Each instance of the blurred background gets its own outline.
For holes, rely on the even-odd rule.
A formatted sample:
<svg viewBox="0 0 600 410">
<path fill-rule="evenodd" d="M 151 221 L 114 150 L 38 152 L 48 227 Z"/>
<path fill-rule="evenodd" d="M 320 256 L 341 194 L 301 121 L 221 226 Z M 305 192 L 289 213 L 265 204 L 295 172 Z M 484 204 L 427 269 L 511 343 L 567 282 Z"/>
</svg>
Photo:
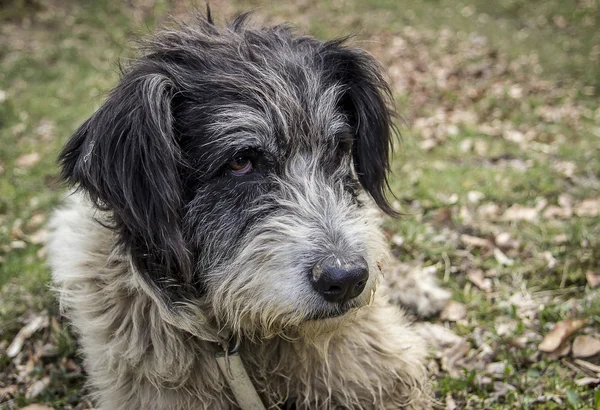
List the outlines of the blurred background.
<svg viewBox="0 0 600 410">
<path fill-rule="evenodd" d="M 435 395 L 444 409 L 600 409 L 600 297 L 600 177 L 600 0 L 359 0 L 245 1 L 210 1 L 215 20 L 225 22 L 241 11 L 253 10 L 256 24 L 290 23 L 322 39 L 354 34 L 353 43 L 370 51 L 386 68 L 401 117 L 402 143 L 397 145 L 392 183 L 403 218 L 384 221 L 396 269 L 435 271 L 442 285 L 453 292 L 452 300 L 439 315 L 421 324 L 434 344 L 429 365 Z M 91 409 L 82 387 L 86 377 L 74 336 L 59 315 L 49 289 L 49 271 L 45 264 L 48 214 L 59 204 L 64 190 L 58 179 L 55 158 L 62 144 L 99 105 L 118 78 L 118 61 L 132 55 L 131 40 L 168 21 L 168 15 L 184 20 L 206 4 L 181 0 L 79 1 L 57 0 L 0 0 L 0 409 Z"/>
</svg>

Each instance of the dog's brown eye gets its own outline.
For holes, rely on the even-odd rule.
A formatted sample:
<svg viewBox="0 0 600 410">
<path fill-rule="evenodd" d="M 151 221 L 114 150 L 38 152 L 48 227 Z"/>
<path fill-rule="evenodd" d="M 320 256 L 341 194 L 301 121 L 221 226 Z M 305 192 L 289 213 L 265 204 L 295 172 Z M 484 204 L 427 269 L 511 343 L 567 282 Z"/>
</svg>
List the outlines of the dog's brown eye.
<svg viewBox="0 0 600 410">
<path fill-rule="evenodd" d="M 253 168 L 252 161 L 247 157 L 240 156 L 236 158 L 232 161 L 227 164 L 233 175 L 241 175 L 246 174 L 252 172 Z"/>
</svg>

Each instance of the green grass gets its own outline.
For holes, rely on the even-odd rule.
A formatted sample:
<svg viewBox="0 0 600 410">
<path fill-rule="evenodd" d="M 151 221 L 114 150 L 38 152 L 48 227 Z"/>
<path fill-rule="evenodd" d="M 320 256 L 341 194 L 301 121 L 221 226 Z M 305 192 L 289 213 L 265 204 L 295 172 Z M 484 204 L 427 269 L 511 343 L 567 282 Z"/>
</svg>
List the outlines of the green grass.
<svg viewBox="0 0 600 410">
<path fill-rule="evenodd" d="M 532 207 L 542 199 L 555 206 L 566 193 L 574 203 L 600 195 L 600 112 L 597 103 L 600 81 L 600 5 L 599 1 L 451 0 L 355 0 L 290 3 L 270 1 L 237 1 L 225 10 L 213 10 L 219 19 L 235 10 L 256 9 L 257 18 L 273 22 L 291 21 L 323 39 L 355 32 L 356 43 L 372 51 L 388 69 L 410 59 L 425 58 L 427 77 L 422 89 L 394 90 L 405 124 L 402 143 L 398 145 L 391 185 L 406 216 L 385 222 L 386 232 L 404 237 L 403 245 L 391 247 L 398 259 L 438 266 L 443 274 L 447 262 L 452 267 L 444 285 L 453 291 L 453 299 L 467 305 L 468 319 L 451 326 L 476 349 L 482 338 L 494 351 L 489 361 L 506 363 L 506 372 L 486 381 L 487 372 L 469 363 L 457 378 L 442 371 L 433 377 L 436 396 L 442 401 L 451 393 L 459 408 L 523 409 L 599 409 L 600 393 L 592 387 L 575 385 L 583 373 L 537 352 L 537 345 L 555 322 L 575 317 L 589 318 L 588 333 L 599 333 L 600 299 L 586 283 L 586 271 L 600 272 L 600 220 L 596 217 L 544 218 L 515 222 L 501 220 L 502 211 L 514 204 Z M 55 316 L 56 307 L 48 290 L 49 275 L 43 246 L 30 238 L 40 231 L 51 210 L 59 204 L 64 190 L 58 181 L 55 158 L 64 141 L 97 108 L 118 77 L 117 61 L 129 55 L 129 37 L 148 31 L 169 12 L 171 2 L 157 2 L 152 11 L 141 14 L 119 2 L 104 1 L 48 6 L 34 1 L 35 9 L 23 8 L 28 2 L 11 1 L 0 15 L 0 89 L 7 94 L 0 106 L 0 341 L 10 342 L 31 311 Z M 27 400 L 20 392 L 8 406 L 16 407 L 42 401 L 58 408 L 72 408 L 82 400 L 82 375 L 65 368 L 66 359 L 79 363 L 74 338 L 59 320 L 39 337 L 59 348 L 55 359 L 34 370 L 34 375 L 51 375 L 51 384 L 37 399 Z M 476 113 L 479 121 L 456 123 L 456 132 L 441 136 L 429 150 L 422 147 L 428 131 L 412 126 L 417 118 L 435 119 L 441 107 L 450 113 L 460 109 Z M 490 239 L 507 232 L 520 246 L 504 251 L 515 264 L 503 267 L 488 250 L 466 248 L 459 238 L 462 233 Z M 510 297 L 524 289 L 539 305 L 533 319 L 526 318 Z M 488 294 L 476 288 L 466 277 L 470 268 L 492 273 L 493 292 Z M 448 66 L 456 73 L 458 85 L 437 89 L 432 72 Z M 528 145 L 502 137 L 507 128 L 533 134 Z M 399 57 L 390 51 L 393 38 L 403 37 L 410 49 Z M 18 166 L 19 158 L 29 153 L 39 153 L 39 161 L 30 166 Z M 514 84 L 531 89 L 521 98 L 512 98 L 509 91 Z M 0 375 L 11 371 L 12 361 L 0 352 Z M 507 334 L 498 334 L 497 321 L 511 321 L 515 328 Z M 473 73 L 486 64 L 493 70 L 506 65 L 504 72 L 479 75 Z M 566 176 L 556 165 L 561 162 L 575 164 L 574 175 Z M 497 215 L 477 214 L 489 203 L 498 206 Z M 554 395 L 563 402 L 534 402 L 542 395 Z M 470 42 L 474 35 L 487 39 L 480 50 Z M 511 345 L 512 338 L 525 337 L 526 345 L 519 349 Z M 468 202 L 472 190 L 484 195 L 478 204 Z M 505 395 L 498 395 L 497 382 L 512 385 Z M 481 125 L 500 124 L 500 132 L 485 131 Z M 481 90 L 476 97 L 466 97 L 469 86 Z M 549 266 L 543 252 L 549 252 L 557 261 Z M 448 40 L 441 40 L 443 30 L 450 32 Z"/>
</svg>

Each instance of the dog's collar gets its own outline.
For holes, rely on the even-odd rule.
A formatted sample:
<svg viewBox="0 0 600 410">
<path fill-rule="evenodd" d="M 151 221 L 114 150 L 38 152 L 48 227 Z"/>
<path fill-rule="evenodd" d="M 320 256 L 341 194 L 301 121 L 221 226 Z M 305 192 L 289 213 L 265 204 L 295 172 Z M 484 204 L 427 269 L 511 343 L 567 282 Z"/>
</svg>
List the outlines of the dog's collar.
<svg viewBox="0 0 600 410">
<path fill-rule="evenodd" d="M 239 407 L 243 410 L 265 410 L 265 407 L 260 398 L 246 370 L 238 352 L 239 346 L 239 342 L 232 347 L 228 345 L 223 345 L 223 351 L 219 353 L 215 357 L 218 365 L 232 392 L 236 400 Z"/>
</svg>

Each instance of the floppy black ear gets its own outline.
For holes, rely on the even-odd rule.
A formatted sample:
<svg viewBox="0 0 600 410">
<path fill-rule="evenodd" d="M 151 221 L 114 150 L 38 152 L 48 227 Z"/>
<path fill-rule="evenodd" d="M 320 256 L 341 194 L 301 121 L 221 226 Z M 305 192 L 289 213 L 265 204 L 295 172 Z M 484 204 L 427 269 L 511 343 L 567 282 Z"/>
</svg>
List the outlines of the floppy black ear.
<svg viewBox="0 0 600 410">
<path fill-rule="evenodd" d="M 375 59 L 367 53 L 359 49 L 342 45 L 343 40 L 326 43 L 331 51 L 325 60 L 326 70 L 332 70 L 335 81 L 342 84 L 345 91 L 340 101 L 343 110 L 349 118 L 355 137 L 353 148 L 353 158 L 355 171 L 361 184 L 383 211 L 392 216 L 398 215 L 389 202 L 386 194 L 389 190 L 388 175 L 390 168 L 390 156 L 392 152 L 392 139 L 395 129 L 392 121 L 393 113 L 393 99 L 388 85 L 382 74 L 382 69 Z"/>
<path fill-rule="evenodd" d="M 135 69 L 123 75 L 119 84 L 112 92 L 106 101 L 76 132 L 67 143 L 60 154 L 59 161 L 62 167 L 62 177 L 71 184 L 86 192 L 98 207 L 113 211 L 115 227 L 119 230 L 123 244 L 128 246 L 136 262 L 149 266 L 158 263 L 170 272 L 174 272 L 188 282 L 191 278 L 189 257 L 179 228 L 181 192 L 181 183 L 178 177 L 178 169 L 180 165 L 180 151 L 174 135 L 171 103 L 174 87 L 169 78 L 158 72 L 140 69 Z"/>
</svg>

